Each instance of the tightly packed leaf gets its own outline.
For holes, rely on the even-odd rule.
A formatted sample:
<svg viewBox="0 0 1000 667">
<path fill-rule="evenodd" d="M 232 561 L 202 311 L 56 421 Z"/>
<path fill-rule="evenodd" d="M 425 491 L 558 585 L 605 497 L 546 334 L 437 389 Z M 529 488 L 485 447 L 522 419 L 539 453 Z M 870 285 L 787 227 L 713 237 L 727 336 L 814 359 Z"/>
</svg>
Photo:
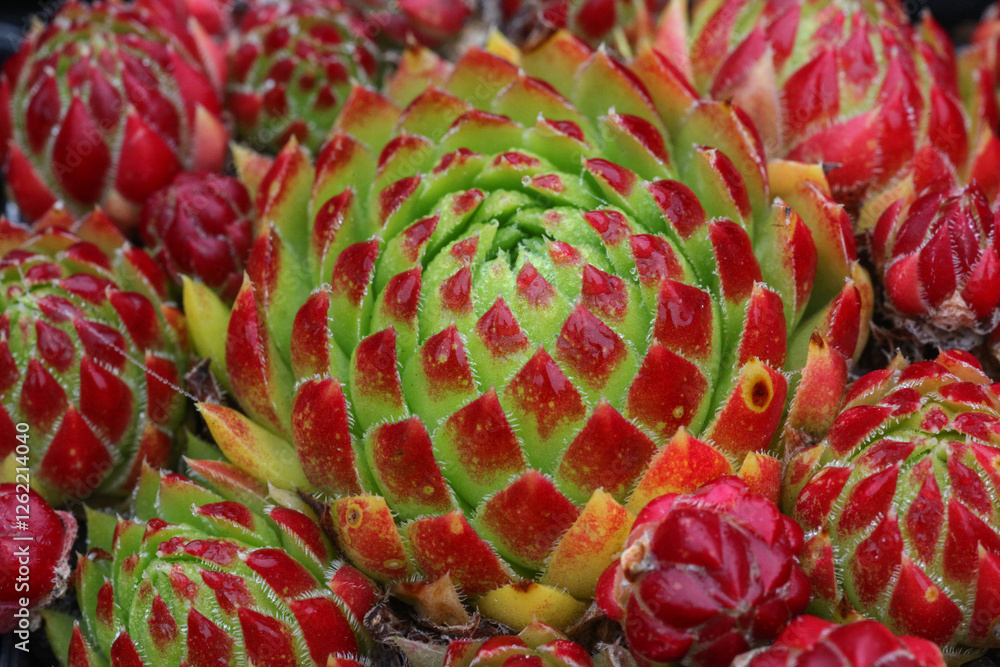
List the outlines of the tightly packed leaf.
<svg viewBox="0 0 1000 667">
<path fill-rule="evenodd" d="M 545 72 L 548 82 L 530 77 L 504 57 L 472 49 L 449 72 L 428 54 L 411 54 L 389 88 L 398 103 L 356 87 L 314 165 L 295 142 L 284 148 L 258 187 L 258 213 L 267 230 L 258 238 L 227 326 L 226 314 L 192 283 L 184 298 L 199 349 L 224 374 L 246 415 L 217 405 L 200 406 L 216 439 L 233 463 L 272 483 L 318 493 L 330 499 L 331 524 L 348 560 L 378 580 L 449 575 L 485 612 L 522 628 L 533 613 L 557 626 L 579 614 L 599 575 L 626 537 L 633 512 L 664 490 L 691 490 L 714 477 L 739 471 L 775 493 L 778 461 L 765 456 L 784 409 L 788 386 L 783 369 L 799 367 L 810 332 L 818 325 L 847 360 L 862 340 L 858 333 L 870 303 L 851 278 L 853 243 L 846 214 L 806 178 L 791 192 L 808 223 L 781 200 L 772 201 L 761 147 L 741 112 L 722 103 L 692 101 L 671 134 L 648 90 L 675 87 L 659 56 L 647 51 L 646 84 L 607 56 L 561 34 L 519 64 L 528 72 Z M 539 580 L 543 586 L 511 585 L 522 578 Z"/>
<path fill-rule="evenodd" d="M 301 143 L 315 149 L 319 147 L 355 82 L 369 83 L 375 75 L 377 66 L 370 37 L 364 33 L 359 16 L 347 10 L 340 0 L 280 0 L 253 4 L 241 20 L 232 50 L 225 106 L 235 122 L 239 139 L 257 148 L 277 152 L 293 135 Z"/>
<path fill-rule="evenodd" d="M 799 449 L 786 470 L 785 509 L 801 524 L 807 535 L 801 558 L 812 583 L 814 612 L 828 618 L 849 615 L 852 610 L 886 624 L 894 632 L 922 637 L 943 645 L 1000 647 L 996 629 L 1000 614 L 1000 529 L 994 491 L 1000 481 L 1000 397 L 974 357 L 966 352 L 950 351 L 931 361 L 871 372 L 856 382 L 844 398 L 842 410 L 819 443 Z M 815 432 L 808 420 L 791 426 Z"/>
<path fill-rule="evenodd" d="M 69 560 L 77 533 L 77 522 L 70 512 L 56 511 L 37 493 L 20 484 L 2 483 L 0 487 L 0 633 L 16 632 L 18 644 L 27 640 L 31 619 L 28 612 L 45 606 L 65 593 L 67 580 L 71 571 Z M 20 442 L 26 449 L 29 439 L 26 435 Z"/>
<path fill-rule="evenodd" d="M 214 481 L 206 486 L 179 475 L 144 469 L 135 500 L 135 520 L 115 520 L 90 513 L 90 550 L 77 567 L 77 596 L 83 615 L 68 644 L 68 667 L 167 665 L 265 665 L 275 667 L 326 665 L 329 657 L 358 655 L 367 640 L 359 623 L 378 597 L 378 590 L 353 567 L 333 565 L 334 550 L 309 509 L 268 497 L 264 486 L 235 474 L 225 463 L 199 465 L 199 471 Z"/>
<path fill-rule="evenodd" d="M 253 206 L 249 193 L 239 180 L 223 175 L 200 172 L 181 174 L 170 184 L 145 201 L 140 218 L 140 231 L 143 241 L 156 262 L 175 284 L 181 284 L 183 276 L 191 276 L 203 282 L 228 302 L 234 298 L 241 284 L 244 265 L 252 243 L 253 231 Z"/>
<path fill-rule="evenodd" d="M 1000 319 L 1000 259 L 996 247 L 1000 218 L 978 185 L 974 184 L 948 190 L 933 190 L 920 196 L 895 202 L 880 217 L 872 237 L 872 252 L 885 286 L 888 310 L 906 321 L 906 326 L 922 339 L 940 341 L 949 334 L 964 337 L 968 343 L 991 331 Z"/>
<path fill-rule="evenodd" d="M 63 210 L 55 209 L 37 223 L 42 229 L 34 233 L 0 218 L 0 460 L 15 455 L 19 422 L 29 425 L 31 486 L 53 503 L 72 498 L 104 497 L 119 500 L 134 484 L 142 461 L 161 466 L 171 460 L 175 433 L 185 409 L 178 388 L 187 365 L 182 314 L 165 301 L 166 279 L 146 253 L 128 245 L 110 220 L 99 211 L 76 223 Z M 4 469 L 13 482 L 12 466 Z"/>
<path fill-rule="evenodd" d="M 927 14 L 919 27 L 912 27 L 900 2 L 864 0 L 811 0 L 801 3 L 772 0 L 716 0 L 694 4 L 688 15 L 686 2 L 671 2 L 660 23 L 656 44 L 702 93 L 737 103 L 749 113 L 761 133 L 770 154 L 804 161 L 829 163 L 828 177 L 838 200 L 855 208 L 910 169 L 919 150 L 928 144 L 954 166 L 965 164 L 969 149 L 957 86 L 954 59 L 949 38 Z"/>
<path fill-rule="evenodd" d="M 811 616 L 799 616 L 785 629 L 772 646 L 742 656 L 732 663 L 734 667 L 886 667 L 944 667 L 945 663 L 940 651 L 932 642 L 910 636 L 896 637 L 883 625 L 875 621 L 862 620 L 845 625 L 839 625 Z"/>
<path fill-rule="evenodd" d="M 753 647 L 774 639 L 793 617 L 802 612 L 809 600 L 809 582 L 796 556 L 802 546 L 802 529 L 767 498 L 751 493 L 743 482 L 732 477 L 713 482 L 690 494 L 666 494 L 653 500 L 639 513 L 620 559 L 602 576 L 597 593 L 598 605 L 608 616 L 622 623 L 631 654 L 652 664 L 673 663 L 708 666 L 730 664 L 735 657 Z"/>
<path fill-rule="evenodd" d="M 219 117 L 221 109 L 212 54 L 213 45 L 197 38 L 158 9 L 155 1 L 126 4 L 112 0 L 89 6 L 73 1 L 61 8 L 49 25 L 39 27 L 27 36 L 18 53 L 5 66 L 0 82 L 0 149 L 7 186 L 26 219 L 37 220 L 58 200 L 77 215 L 84 215 L 97 203 L 124 228 L 135 224 L 142 201 L 186 169 L 220 170 L 224 163 L 228 134 Z"/>
</svg>

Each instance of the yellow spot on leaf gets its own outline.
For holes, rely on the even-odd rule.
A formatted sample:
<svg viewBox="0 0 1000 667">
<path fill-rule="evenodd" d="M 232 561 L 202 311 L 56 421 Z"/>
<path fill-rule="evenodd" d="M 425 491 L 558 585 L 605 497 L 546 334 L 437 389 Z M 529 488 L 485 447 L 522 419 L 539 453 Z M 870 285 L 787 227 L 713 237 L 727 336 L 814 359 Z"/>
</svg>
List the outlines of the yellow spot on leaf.
<svg viewBox="0 0 1000 667">
<path fill-rule="evenodd" d="M 352 528 L 357 528 L 362 524 L 363 512 L 359 503 L 351 503 L 348 507 L 346 513 L 346 518 L 348 526 Z"/>
</svg>

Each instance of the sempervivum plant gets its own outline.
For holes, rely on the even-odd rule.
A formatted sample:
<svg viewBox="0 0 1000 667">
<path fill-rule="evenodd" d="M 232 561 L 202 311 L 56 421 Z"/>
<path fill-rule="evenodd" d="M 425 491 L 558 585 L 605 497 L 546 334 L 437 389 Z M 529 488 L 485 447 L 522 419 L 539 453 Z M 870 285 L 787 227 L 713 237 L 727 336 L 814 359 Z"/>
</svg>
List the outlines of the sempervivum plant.
<svg viewBox="0 0 1000 667">
<path fill-rule="evenodd" d="M 63 211 L 55 209 L 38 223 L 45 228 L 34 233 L 0 218 L 0 459 L 15 456 L 19 423 L 27 424 L 30 438 L 30 474 L 32 486 L 53 503 L 68 497 L 85 498 L 93 494 L 111 499 L 128 493 L 138 474 L 141 461 L 162 465 L 171 458 L 176 428 L 185 409 L 178 388 L 186 362 L 182 314 L 164 300 L 167 281 L 146 253 L 128 245 L 110 220 L 99 211 L 76 223 Z"/>
<path fill-rule="evenodd" d="M 680 661 L 687 665 L 722 665 L 751 648 L 774 639 L 790 620 L 804 609 L 809 600 L 809 582 L 796 557 L 802 545 L 802 529 L 767 498 L 750 492 L 742 480 L 726 477 L 691 494 L 666 494 L 650 502 L 638 515 L 619 561 L 602 576 L 597 593 L 598 604 L 609 617 L 622 622 L 630 651 L 641 660 L 656 664 Z"/>
<path fill-rule="evenodd" d="M 797 452 L 787 468 L 784 507 L 802 526 L 807 535 L 801 558 L 813 585 L 813 611 L 825 617 L 843 617 L 855 610 L 865 617 L 881 621 L 897 633 L 915 635 L 941 644 L 977 647 L 1000 647 L 995 628 L 1000 616 L 1000 527 L 994 491 L 1000 481 L 1000 446 L 1000 398 L 974 358 L 966 352 L 942 352 L 937 359 L 871 372 L 855 382 L 844 398 L 842 409 L 829 428 L 811 418 L 790 418 L 789 447 Z"/>
<path fill-rule="evenodd" d="M 320 146 L 355 82 L 368 83 L 375 77 L 377 65 L 370 37 L 365 34 L 358 15 L 347 8 L 341 0 L 276 0 L 253 4 L 240 21 L 232 46 L 226 90 L 226 109 L 233 118 L 239 139 L 259 149 L 276 152 L 292 137 L 314 150 Z"/>
<path fill-rule="evenodd" d="M 239 180 L 220 174 L 200 172 L 179 174 L 172 183 L 149 198 L 143 206 L 140 222 L 141 236 L 153 257 L 172 281 L 180 285 L 183 276 L 190 276 L 201 281 L 220 295 L 222 299 L 231 302 L 241 285 L 244 265 L 252 243 L 253 231 L 253 205 L 248 192 Z"/>
<path fill-rule="evenodd" d="M 845 625 L 840 625 L 812 616 L 801 616 L 793 621 L 771 646 L 740 657 L 733 663 L 733 667 L 810 667 L 814 666 L 833 667 L 944 667 L 946 663 L 937 646 L 930 641 L 908 636 L 896 637 L 883 625 L 875 621 L 863 620 Z"/>
<path fill-rule="evenodd" d="M 1000 220 L 977 183 L 960 188 L 932 190 L 919 196 L 899 200 L 888 207 L 879 219 L 872 236 L 872 252 L 884 285 L 888 309 L 900 319 L 903 326 L 913 332 L 919 339 L 940 342 L 945 335 L 956 338 L 967 347 L 992 330 L 1000 319 L 1000 257 L 996 248 Z"/>
<path fill-rule="evenodd" d="M 221 107 L 213 71 L 201 54 L 213 45 L 197 40 L 182 27 L 143 3 L 98 2 L 92 6 L 73 1 L 63 6 L 48 25 L 40 26 L 26 37 L 17 55 L 8 62 L 0 79 L 0 149 L 7 185 L 23 215 L 31 221 L 40 217 L 58 200 L 79 216 L 98 204 L 124 228 L 135 224 L 142 201 L 185 169 L 219 170 L 224 162 L 229 137 L 220 119 Z"/>
<path fill-rule="evenodd" d="M 77 531 L 77 522 L 71 513 L 55 510 L 39 495 L 25 486 L 12 483 L 1 483 L 0 488 L 0 632 L 27 631 L 31 625 L 28 611 L 42 607 L 65 592 L 70 570 L 69 559 Z M 26 431 L 21 442 L 28 449 L 29 436 Z M 19 639 L 24 640 L 27 635 L 19 635 Z"/>
<path fill-rule="evenodd" d="M 928 14 L 919 27 L 911 27 L 900 3 L 895 0 L 810 0 L 801 3 L 778 0 L 716 0 L 694 4 L 688 17 L 684 14 L 689 3 L 673 2 L 662 17 L 656 44 L 701 92 L 737 103 L 751 115 L 770 153 L 804 161 L 828 163 L 828 177 L 838 200 L 859 209 L 866 198 L 906 172 L 919 149 L 928 142 L 953 164 L 964 164 L 968 151 L 965 123 L 958 94 L 954 59 L 949 39 Z"/>
<path fill-rule="evenodd" d="M 97 528 L 110 520 L 94 513 L 90 514 L 90 552 L 77 564 L 76 585 L 82 616 L 68 643 L 68 667 L 95 667 L 99 665 L 264 665 L 271 667 L 326 665 L 329 657 L 357 656 L 368 642 L 359 622 L 378 598 L 378 589 L 354 568 L 334 565 L 335 552 L 310 510 L 295 498 L 268 497 L 266 487 L 229 470 L 225 463 L 199 467 L 214 482 L 202 485 L 180 475 L 160 473 L 145 467 L 137 489 L 134 520 L 119 520 L 113 529 Z"/>
<path fill-rule="evenodd" d="M 594 663 L 586 649 L 570 640 L 555 628 L 535 620 L 517 635 L 499 636 L 487 639 L 457 639 L 450 642 L 444 657 L 443 667 L 531 667 L 593 667 Z"/>
<path fill-rule="evenodd" d="M 597 580 L 627 535 L 633 512 L 665 490 L 693 489 L 716 476 L 741 471 L 765 489 L 774 484 L 777 461 L 765 455 L 783 412 L 788 385 L 783 370 L 802 361 L 788 352 L 819 326 L 846 359 L 853 355 L 867 308 L 864 288 L 848 278 L 852 248 L 846 213 L 803 180 L 794 195 L 804 218 L 770 194 L 760 145 L 740 112 L 723 103 L 691 101 L 672 136 L 638 75 L 563 34 L 519 62 L 526 72 L 546 72 L 551 84 L 528 76 L 512 60 L 480 50 L 469 50 L 442 80 L 438 63 L 428 67 L 437 83 L 430 86 L 411 61 L 389 86 L 400 105 L 367 89 L 356 87 L 315 165 L 294 141 L 283 150 L 258 188 L 258 206 L 268 228 L 255 241 L 243 287 L 228 318 L 191 284 L 184 301 L 202 353 L 223 369 L 245 414 L 217 405 L 200 406 L 217 440 L 233 462 L 263 479 L 327 496 L 338 543 L 351 563 L 380 580 L 446 574 L 485 611 L 519 627 L 533 616 L 559 626 L 581 611 Z M 675 104 L 668 73 L 653 53 L 643 75 Z"/>
</svg>

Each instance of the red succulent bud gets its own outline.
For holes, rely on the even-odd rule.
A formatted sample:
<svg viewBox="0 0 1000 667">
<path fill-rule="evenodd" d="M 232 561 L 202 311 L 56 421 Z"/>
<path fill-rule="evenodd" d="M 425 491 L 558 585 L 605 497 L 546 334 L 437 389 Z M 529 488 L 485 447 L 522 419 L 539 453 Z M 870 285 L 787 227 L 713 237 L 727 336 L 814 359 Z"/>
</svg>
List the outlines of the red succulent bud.
<svg viewBox="0 0 1000 667">
<path fill-rule="evenodd" d="M 26 629 L 27 618 L 18 614 L 22 610 L 38 609 L 62 593 L 70 572 L 68 560 L 77 532 L 77 523 L 71 513 L 54 510 L 34 491 L 12 483 L 0 484 L 0 633 L 8 633 L 15 629 Z M 30 435 L 25 431 L 25 443 Z"/>
<path fill-rule="evenodd" d="M 159 265 L 174 282 L 179 283 L 182 275 L 194 276 L 219 293 L 224 300 L 233 301 L 242 282 L 245 261 L 252 243 L 253 207 L 249 193 L 238 180 L 222 175 L 202 172 L 179 174 L 171 184 L 154 194 L 143 206 L 140 222 L 141 236 Z"/>
<path fill-rule="evenodd" d="M 274 154 L 291 138 L 317 151 L 354 85 L 369 82 L 376 74 L 377 64 L 369 34 L 356 15 L 337 0 L 319 0 L 299 1 L 282 0 L 254 4 L 241 19 L 231 52 L 229 74 L 226 86 L 226 106 L 242 141 Z"/>
<path fill-rule="evenodd" d="M 889 206 L 878 220 L 872 240 L 872 250 L 883 281 L 889 305 L 920 337 L 940 339 L 940 333 L 988 333 L 1000 317 L 1000 261 L 996 245 L 1000 222 L 980 188 L 974 183 L 960 188 L 932 191 L 912 198 L 900 200 Z"/>
<path fill-rule="evenodd" d="M 825 667 L 869 667 L 873 665 L 883 665 L 895 667 L 944 667 L 945 663 L 938 647 L 930 641 L 908 636 L 897 637 L 882 624 L 871 620 L 861 620 L 844 626 L 811 616 L 801 616 L 788 625 L 772 646 L 740 657 L 733 663 L 733 667 L 807 667 L 821 665 Z"/>
<path fill-rule="evenodd" d="M 922 637 L 942 645 L 989 648 L 999 646 L 994 630 L 1000 618 L 1000 527 L 993 506 L 1000 462 L 997 435 L 1000 431 L 1000 395 L 977 361 L 969 352 L 954 350 L 941 353 L 936 360 L 909 364 L 897 359 L 891 368 L 870 373 L 857 380 L 846 393 L 840 413 L 824 433 L 812 433 L 796 451 L 786 467 L 783 506 L 805 530 L 805 544 L 799 556 L 812 584 L 812 609 L 836 620 L 859 615 L 883 622 L 894 632 Z"/>
<path fill-rule="evenodd" d="M 693 494 L 666 494 L 648 504 L 638 515 L 620 561 L 606 571 L 598 585 L 597 600 L 603 612 L 622 622 L 631 651 L 643 659 L 658 663 L 682 660 L 691 665 L 727 665 L 735 656 L 778 635 L 792 617 L 801 612 L 809 601 L 808 580 L 796 557 L 802 543 L 802 530 L 765 497 L 751 493 L 740 479 L 728 477 L 704 486 Z"/>
</svg>

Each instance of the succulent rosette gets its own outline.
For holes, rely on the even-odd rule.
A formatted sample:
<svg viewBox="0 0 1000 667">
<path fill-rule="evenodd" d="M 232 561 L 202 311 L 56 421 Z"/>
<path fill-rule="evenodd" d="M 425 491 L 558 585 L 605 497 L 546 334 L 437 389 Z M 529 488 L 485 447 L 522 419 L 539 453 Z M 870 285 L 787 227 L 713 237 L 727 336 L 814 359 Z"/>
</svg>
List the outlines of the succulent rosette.
<svg viewBox="0 0 1000 667">
<path fill-rule="evenodd" d="M 743 114 L 725 103 L 692 101 L 668 130 L 651 89 L 675 105 L 682 87 L 651 50 L 640 76 L 565 34 L 519 61 L 472 49 L 445 76 L 429 54 L 413 55 L 390 85 L 394 101 L 361 87 L 354 90 L 314 165 L 295 141 L 285 147 L 257 188 L 259 215 L 267 228 L 256 240 L 243 286 L 230 313 L 192 283 L 184 297 L 198 351 L 226 378 L 245 413 L 206 403 L 200 407 L 218 443 L 236 465 L 272 483 L 325 495 L 338 543 L 349 561 L 377 580 L 449 576 L 482 611 L 518 628 L 537 618 L 560 627 L 578 615 L 627 535 L 634 511 L 667 490 L 692 490 L 714 477 L 737 472 L 775 494 L 779 462 L 766 454 L 782 416 L 789 384 L 783 370 L 800 367 L 811 332 L 819 326 L 845 374 L 870 306 L 863 276 L 850 261 L 853 240 L 845 212 L 804 177 L 790 193 L 802 215 L 771 195 L 761 147 Z"/>
<path fill-rule="evenodd" d="M 1 483 L 0 488 L 0 632 L 9 633 L 16 630 L 24 634 L 31 626 L 30 611 L 44 606 L 64 593 L 70 572 L 69 560 L 77 532 L 77 522 L 71 513 L 55 510 L 39 495 L 25 486 L 12 483 Z M 22 642 L 27 636 L 20 633 L 17 638 Z M 28 437 L 24 437 L 23 442 L 27 448 Z"/>
<path fill-rule="evenodd" d="M 208 63 L 209 40 L 198 40 L 182 27 L 143 3 L 99 2 L 91 6 L 74 1 L 63 6 L 49 24 L 36 28 L 25 39 L 17 55 L 7 63 L 0 81 L 0 150 L 6 182 L 13 199 L 28 220 L 38 219 L 58 200 L 76 215 L 83 215 L 98 204 L 125 229 L 135 224 L 142 201 L 185 169 L 219 170 L 224 164 L 229 136 L 220 119 L 221 107 L 215 75 Z"/>
<path fill-rule="evenodd" d="M 370 36 L 366 35 L 360 17 L 338 0 L 277 0 L 252 4 L 242 18 L 232 44 L 226 93 L 226 108 L 235 123 L 238 138 L 261 150 L 276 152 L 293 136 L 302 144 L 315 150 L 319 148 L 355 82 L 366 84 L 375 79 L 377 64 Z"/>
<path fill-rule="evenodd" d="M 996 247 L 1000 220 L 977 183 L 959 188 L 932 190 L 919 196 L 899 200 L 888 207 L 879 219 L 872 236 L 872 253 L 885 289 L 887 310 L 894 313 L 904 326 L 920 339 L 941 342 L 948 336 L 969 347 L 991 331 L 1000 320 L 1000 259 Z"/>
<path fill-rule="evenodd" d="M 140 219 L 140 234 L 147 248 L 161 268 L 174 283 L 180 284 L 184 275 L 201 281 L 214 290 L 224 299 L 231 302 L 241 285 L 244 265 L 252 243 L 254 211 L 250 195 L 238 179 L 219 174 L 200 172 L 179 174 L 170 185 L 157 192 L 144 203 Z"/>
<path fill-rule="evenodd" d="M 784 507 L 805 529 L 806 539 L 801 558 L 813 586 L 813 612 L 830 619 L 848 616 L 854 611 L 885 624 L 896 633 L 923 637 L 944 646 L 982 648 L 1000 646 L 995 628 L 1000 616 L 1000 527 L 995 497 L 1000 461 L 1000 403 L 994 386 L 970 353 L 950 350 L 929 361 L 908 365 L 899 360 L 887 369 L 870 373 L 853 383 L 831 425 L 815 416 L 789 418 L 789 445 L 796 452 L 785 472 Z"/>
<path fill-rule="evenodd" d="M 359 622 L 379 597 L 378 589 L 354 568 L 334 564 L 335 551 L 311 511 L 296 498 L 268 497 L 267 488 L 215 462 L 198 466 L 208 483 L 198 484 L 185 477 L 144 468 L 134 503 L 135 519 L 116 521 L 93 512 L 89 515 L 90 549 L 76 567 L 76 591 L 83 619 L 74 627 L 66 649 L 69 667 L 90 667 L 100 665 L 267 665 L 271 667 L 326 665 L 329 658 L 360 655 L 368 640 Z"/>
<path fill-rule="evenodd" d="M 875 621 L 862 620 L 845 625 L 840 625 L 812 616 L 800 616 L 791 623 L 771 646 L 740 657 L 733 663 L 733 667 L 804 667 L 815 665 L 830 667 L 944 667 L 946 663 L 937 646 L 930 641 L 908 636 L 896 637 L 883 625 Z"/>
<path fill-rule="evenodd" d="M 801 528 L 766 497 L 751 493 L 744 482 L 731 476 L 709 484 L 691 494 L 667 494 L 654 499 L 639 513 L 619 561 L 602 576 L 597 593 L 598 605 L 610 617 L 622 623 L 630 651 L 644 664 L 662 664 L 681 661 L 686 665 L 729 665 L 736 656 L 773 639 L 809 603 L 809 581 L 797 559 L 803 537 Z"/>
<path fill-rule="evenodd" d="M 120 499 L 132 489 L 142 461 L 161 466 L 171 459 L 176 428 L 184 414 L 184 402 L 178 389 L 187 364 L 183 315 L 165 299 L 166 279 L 146 253 L 129 245 L 105 214 L 98 212 L 76 222 L 63 210 L 55 209 L 37 223 L 41 230 L 32 232 L 0 218 L 0 459 L 13 460 L 19 440 L 18 424 L 28 425 L 30 484 L 53 504 L 69 498 Z M 14 481 L 11 465 L 4 468 L 4 476 Z"/>
<path fill-rule="evenodd" d="M 954 166 L 966 163 L 970 147 L 958 89 L 954 57 L 949 39 L 928 13 L 917 28 L 910 25 L 900 2 L 861 0 L 811 0 L 804 2 L 737 0 L 716 0 L 694 4 L 689 13 L 686 2 L 673 2 L 662 16 L 656 39 L 657 46 L 700 92 L 738 104 L 754 119 L 770 154 L 808 162 L 827 163 L 827 175 L 837 199 L 856 210 L 910 170 L 917 153 L 928 144 Z"/>
</svg>

